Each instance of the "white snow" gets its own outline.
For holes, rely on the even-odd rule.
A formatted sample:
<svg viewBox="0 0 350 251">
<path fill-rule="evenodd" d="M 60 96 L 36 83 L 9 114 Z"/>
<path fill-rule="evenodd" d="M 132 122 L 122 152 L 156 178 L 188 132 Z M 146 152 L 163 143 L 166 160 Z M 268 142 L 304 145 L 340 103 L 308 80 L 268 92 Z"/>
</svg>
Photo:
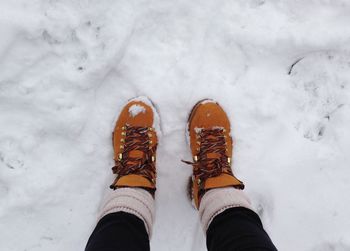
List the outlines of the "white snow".
<svg viewBox="0 0 350 251">
<path fill-rule="evenodd" d="M 202 101 L 201 104 L 214 103 L 215 103 L 215 101 L 210 99 L 206 99 Z"/>
<path fill-rule="evenodd" d="M 145 96 L 138 96 L 128 100 L 127 102 L 133 101 L 137 101 L 142 102 L 150 107 L 152 107 L 151 108 L 153 112 L 153 127 L 156 130 L 158 139 L 160 139 L 162 136 L 162 132 L 161 127 L 159 114 L 155 104 L 147 97 Z M 130 107 L 129 112 L 131 111 L 134 115 L 135 116 L 141 112 L 145 112 L 145 108 L 143 107 L 134 107 L 134 105 Z M 117 114 L 117 118 L 119 115 L 120 114 Z"/>
<path fill-rule="evenodd" d="M 185 131 L 188 114 L 196 101 L 208 98 L 218 101 L 225 109 L 230 117 L 235 141 L 233 166 L 237 176 L 245 182 L 246 190 L 272 239 L 280 250 L 321 251 L 339 251 L 350 250 L 350 167 L 350 2 L 346 0 L 178 0 L 107 0 L 9 1 L 1 0 L 0 8 L 0 251 L 7 251 L 68 251 L 83 250 L 87 240 L 96 223 L 98 208 L 104 191 L 113 179 L 110 168 L 114 165 L 111 138 L 115 117 L 127 100 L 140 95 L 149 96 L 159 112 L 163 136 L 160 141 L 157 158 L 158 176 L 156 200 L 156 218 L 151 246 L 153 251 L 167 250 L 200 251 L 205 250 L 205 239 L 199 223 L 198 216 L 187 197 L 186 185 L 192 169 L 179 160 L 191 158 L 185 139 Z"/>
<path fill-rule="evenodd" d="M 145 113 L 146 111 L 145 107 L 141 105 L 133 105 L 131 106 L 130 106 L 129 110 L 129 114 L 133 117 L 134 117 L 141 113 Z"/>
<path fill-rule="evenodd" d="M 200 134 L 202 132 L 203 128 L 201 128 L 195 127 L 194 129 L 195 133 Z"/>
</svg>

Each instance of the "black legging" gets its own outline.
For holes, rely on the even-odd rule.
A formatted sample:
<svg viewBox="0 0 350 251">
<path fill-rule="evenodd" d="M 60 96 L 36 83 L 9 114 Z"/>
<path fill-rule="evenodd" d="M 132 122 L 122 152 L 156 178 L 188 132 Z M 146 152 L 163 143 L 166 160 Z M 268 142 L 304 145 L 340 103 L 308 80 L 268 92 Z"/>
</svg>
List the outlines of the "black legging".
<svg viewBox="0 0 350 251">
<path fill-rule="evenodd" d="M 264 230 L 260 219 L 256 213 L 246 208 L 239 207 L 226 210 L 214 218 L 207 232 L 207 247 L 209 251 L 275 251 L 277 250 L 267 234 Z M 135 216 L 124 212 L 118 212 L 107 215 L 100 220 L 88 241 L 85 251 L 150 251 L 149 238 L 145 226 L 142 220 Z"/>
<path fill-rule="evenodd" d="M 270 239 L 267 233 L 264 231 L 263 226 L 259 217 L 256 213 L 251 210 L 241 207 L 236 208 L 231 208 L 216 216 L 210 225 L 207 232 L 207 247 L 209 251 L 273 251 L 277 250 Z"/>
</svg>

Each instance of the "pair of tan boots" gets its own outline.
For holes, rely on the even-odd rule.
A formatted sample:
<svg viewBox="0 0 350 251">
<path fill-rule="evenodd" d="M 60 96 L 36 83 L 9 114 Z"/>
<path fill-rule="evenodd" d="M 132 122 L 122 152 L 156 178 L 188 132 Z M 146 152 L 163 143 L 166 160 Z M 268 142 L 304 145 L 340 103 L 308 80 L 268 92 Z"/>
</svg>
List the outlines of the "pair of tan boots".
<svg viewBox="0 0 350 251">
<path fill-rule="evenodd" d="M 121 211 L 131 213 L 142 219 L 149 234 L 151 233 L 154 216 L 154 195 L 156 188 L 156 154 L 159 132 L 159 117 L 152 102 L 147 97 L 138 97 L 129 101 L 122 110 L 116 123 L 113 135 L 113 141 L 115 165 L 112 169 L 116 176 L 100 212 L 100 218 L 110 213 Z M 200 218 L 205 231 L 214 217 L 228 208 L 241 207 L 251 208 L 249 200 L 242 191 L 245 185 L 232 174 L 231 164 L 233 147 L 231 133 L 230 122 L 225 112 L 219 104 L 212 100 L 207 99 L 199 101 L 193 108 L 188 119 L 188 135 L 190 147 L 194 162 L 183 161 L 193 166 L 193 174 L 190 183 L 191 194 L 195 207 L 200 211 Z"/>
</svg>

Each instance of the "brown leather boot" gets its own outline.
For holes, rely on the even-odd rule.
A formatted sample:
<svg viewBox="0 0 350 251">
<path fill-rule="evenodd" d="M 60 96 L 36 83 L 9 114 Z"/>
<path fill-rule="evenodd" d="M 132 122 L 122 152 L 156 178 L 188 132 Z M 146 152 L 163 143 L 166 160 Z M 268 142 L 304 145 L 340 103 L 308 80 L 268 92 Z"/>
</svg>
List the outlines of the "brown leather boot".
<svg viewBox="0 0 350 251">
<path fill-rule="evenodd" d="M 244 184 L 233 175 L 231 167 L 232 153 L 232 139 L 230 135 L 231 130 L 229 120 L 225 112 L 218 103 L 207 99 L 199 102 L 195 105 L 189 117 L 188 124 L 189 142 L 194 162 L 183 161 L 186 163 L 193 165 L 193 174 L 190 183 L 191 195 L 197 209 L 199 208 L 200 202 L 205 192 L 213 188 L 232 187 L 240 189 L 244 189 Z"/>
<path fill-rule="evenodd" d="M 115 165 L 112 169 L 116 177 L 110 188 L 113 189 L 124 187 L 134 187 L 143 188 L 154 194 L 156 187 L 156 153 L 158 141 L 157 137 L 156 126 L 158 127 L 158 116 L 152 103 L 146 97 L 139 97 L 129 101 L 122 110 L 116 123 L 113 135 L 113 141 Z"/>
</svg>

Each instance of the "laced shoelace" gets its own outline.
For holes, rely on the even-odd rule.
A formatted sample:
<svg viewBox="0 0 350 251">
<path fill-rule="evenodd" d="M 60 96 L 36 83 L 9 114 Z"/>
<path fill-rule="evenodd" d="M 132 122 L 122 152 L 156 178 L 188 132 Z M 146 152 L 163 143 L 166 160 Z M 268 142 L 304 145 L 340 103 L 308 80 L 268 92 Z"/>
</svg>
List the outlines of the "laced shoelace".
<svg viewBox="0 0 350 251">
<path fill-rule="evenodd" d="M 131 174 L 135 174 L 140 175 L 148 179 L 154 184 L 154 176 L 156 172 L 155 164 L 155 160 L 154 158 L 156 150 L 157 145 L 151 147 L 151 141 L 149 135 L 149 127 L 140 127 L 130 126 L 126 125 L 125 128 L 125 140 L 122 153 L 119 159 L 115 161 L 115 165 L 112 169 L 113 173 L 117 175 L 116 179 L 110 187 L 112 189 L 116 189 L 116 185 L 119 178 L 123 176 Z M 141 151 L 143 156 L 139 157 L 131 157 L 130 154 L 133 151 Z"/>
<path fill-rule="evenodd" d="M 198 159 L 194 162 L 187 161 L 181 160 L 185 163 L 193 166 L 193 174 L 201 180 L 205 180 L 209 178 L 218 176 L 224 172 L 232 175 L 229 157 L 227 156 L 227 152 L 226 139 L 224 133 L 224 129 L 220 128 L 214 129 L 202 129 L 197 140 L 199 140 L 200 145 L 199 152 L 197 156 Z M 208 154 L 216 154 L 220 157 L 214 158 L 208 158 Z"/>
</svg>

